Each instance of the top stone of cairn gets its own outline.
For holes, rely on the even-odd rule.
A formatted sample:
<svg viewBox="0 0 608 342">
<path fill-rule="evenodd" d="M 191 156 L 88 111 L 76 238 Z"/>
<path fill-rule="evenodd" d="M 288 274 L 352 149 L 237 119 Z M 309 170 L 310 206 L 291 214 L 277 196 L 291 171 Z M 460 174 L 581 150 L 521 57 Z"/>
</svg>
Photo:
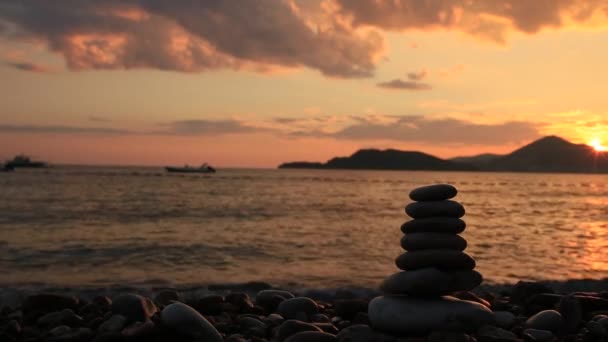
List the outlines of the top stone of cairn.
<svg viewBox="0 0 608 342">
<path fill-rule="evenodd" d="M 440 201 L 450 199 L 457 195 L 457 190 L 454 186 L 447 184 L 436 184 L 434 185 L 425 186 L 414 189 L 410 192 L 409 196 L 411 200 L 416 201 Z"/>
</svg>

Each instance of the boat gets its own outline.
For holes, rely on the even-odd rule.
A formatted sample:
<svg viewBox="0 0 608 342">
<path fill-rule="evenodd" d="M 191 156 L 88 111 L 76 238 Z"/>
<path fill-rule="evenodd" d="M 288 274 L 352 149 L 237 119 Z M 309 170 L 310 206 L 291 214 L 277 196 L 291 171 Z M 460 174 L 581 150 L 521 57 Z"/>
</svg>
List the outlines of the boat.
<svg viewBox="0 0 608 342">
<path fill-rule="evenodd" d="M 199 167 L 194 167 L 187 165 L 186 165 L 182 167 L 176 167 L 168 166 L 164 168 L 169 172 L 190 173 L 215 173 L 216 171 L 213 167 L 209 166 L 206 162 Z"/>
<path fill-rule="evenodd" d="M 10 168 L 8 169 L 23 168 L 43 168 L 48 166 L 47 162 L 37 161 L 33 161 L 29 156 L 22 154 L 16 156 L 11 160 L 7 161 L 4 165 L 4 169 Z"/>
</svg>

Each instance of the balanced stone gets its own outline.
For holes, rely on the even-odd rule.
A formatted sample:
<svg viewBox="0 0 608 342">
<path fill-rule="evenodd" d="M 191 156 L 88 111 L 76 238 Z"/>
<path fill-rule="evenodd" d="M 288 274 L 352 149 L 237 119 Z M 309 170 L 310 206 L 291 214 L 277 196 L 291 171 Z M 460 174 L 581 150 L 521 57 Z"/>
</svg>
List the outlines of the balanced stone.
<svg viewBox="0 0 608 342">
<path fill-rule="evenodd" d="M 427 232 L 446 233 L 457 234 L 463 232 L 466 227 L 466 223 L 462 219 L 447 217 L 430 217 L 428 218 L 416 219 L 405 222 L 401 227 L 401 231 L 406 234 Z"/>
<path fill-rule="evenodd" d="M 444 271 L 434 268 L 418 269 L 420 270 L 398 272 L 390 276 L 384 280 L 380 287 L 381 291 L 387 294 L 405 294 L 413 296 L 428 297 L 444 295 L 459 291 L 469 291 L 481 284 L 483 278 L 479 272 L 472 270 L 450 271 Z"/>
<path fill-rule="evenodd" d="M 455 197 L 457 193 L 457 189 L 453 186 L 448 184 L 436 184 L 432 185 L 420 187 L 410 192 L 409 197 L 414 201 L 437 201 L 446 200 Z"/>
<path fill-rule="evenodd" d="M 465 215 L 465 209 L 460 203 L 450 200 L 445 200 L 443 201 L 415 202 L 408 204 L 405 208 L 405 212 L 411 217 L 416 219 L 420 218 L 437 217 L 450 217 L 459 218 Z"/>
<path fill-rule="evenodd" d="M 493 323 L 494 318 L 489 308 L 475 302 L 460 300 L 449 296 L 438 298 L 428 299 L 414 298 L 406 296 L 381 296 L 372 300 L 369 305 L 369 318 L 373 328 L 383 331 L 397 334 L 420 333 L 426 333 L 436 330 L 453 330 L 474 331 L 481 326 Z"/>
<path fill-rule="evenodd" d="M 456 250 L 442 249 L 428 249 L 418 251 L 406 252 L 397 257 L 396 262 L 397 267 L 403 270 L 413 270 L 432 267 L 443 270 L 471 270 L 475 268 L 475 260 L 465 253 Z"/>
<path fill-rule="evenodd" d="M 459 235 L 451 234 L 428 232 L 430 233 L 413 233 L 404 235 L 401 240 L 401 245 L 405 250 L 410 251 L 433 249 L 447 249 L 459 251 L 463 251 L 467 246 L 467 241 Z"/>
</svg>

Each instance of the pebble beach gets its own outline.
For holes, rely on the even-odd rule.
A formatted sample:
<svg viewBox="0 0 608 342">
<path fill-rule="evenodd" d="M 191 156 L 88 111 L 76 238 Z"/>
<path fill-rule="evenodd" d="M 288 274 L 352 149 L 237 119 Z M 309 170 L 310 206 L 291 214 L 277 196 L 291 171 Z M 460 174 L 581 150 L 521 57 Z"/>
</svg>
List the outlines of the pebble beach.
<svg viewBox="0 0 608 342">
<path fill-rule="evenodd" d="M 475 270 L 476 261 L 464 251 L 469 243 L 459 235 L 466 229 L 464 206 L 453 200 L 457 193 L 456 188 L 445 183 L 415 189 L 410 194 L 411 203 L 404 210 L 413 219 L 404 223 L 401 228 L 404 235 L 400 243 L 405 252 L 396 258 L 395 264 L 400 271 L 387 277 L 377 289 L 356 288 L 326 289 L 287 289 L 260 282 L 237 285 L 218 285 L 192 289 L 146 289 L 128 288 L 75 290 L 71 289 L 55 289 L 51 290 L 3 289 L 0 295 L 0 340 L 9 342 L 26 341 L 96 342 L 105 341 L 316 341 L 469 341 L 608 341 L 608 291 L 604 281 L 581 281 L 553 283 L 520 281 L 513 285 L 495 286 L 482 285 L 483 276 Z"/>
<path fill-rule="evenodd" d="M 380 341 L 384 342 L 417 341 L 608 341 L 608 290 L 608 281 L 575 281 L 558 283 L 522 282 L 512 285 L 486 287 L 482 285 L 474 290 L 454 293 L 453 297 L 483 305 L 492 313 L 493 320 L 480 326 L 477 322 L 447 321 L 435 330 L 422 333 L 390 334 L 375 330 L 370 323 L 368 312 L 369 302 L 380 294 L 379 290 L 358 288 L 281 290 L 265 283 L 252 283 L 236 285 L 218 285 L 195 289 L 144 289 L 126 288 L 104 289 L 48 289 L 36 292 L 24 289 L 2 290 L 0 318 L 0 341 L 185 341 Z M 419 319 L 434 319 L 411 312 Z"/>
</svg>

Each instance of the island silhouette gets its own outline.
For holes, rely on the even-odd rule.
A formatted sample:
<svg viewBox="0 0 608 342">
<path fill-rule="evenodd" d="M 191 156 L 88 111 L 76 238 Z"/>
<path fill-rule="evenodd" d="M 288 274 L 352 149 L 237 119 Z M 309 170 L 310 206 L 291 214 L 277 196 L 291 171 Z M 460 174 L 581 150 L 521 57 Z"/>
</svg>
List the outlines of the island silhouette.
<svg viewBox="0 0 608 342">
<path fill-rule="evenodd" d="M 324 163 L 303 161 L 282 163 L 278 168 L 333 169 L 401 170 L 454 171 L 540 172 L 559 173 L 608 173 L 608 152 L 597 151 L 591 146 L 583 144 L 575 144 L 557 136 L 546 136 L 505 155 L 489 154 L 482 154 L 474 156 L 444 159 L 419 151 L 404 151 L 393 149 L 380 150 L 376 149 L 360 149 L 350 156 L 346 157 L 335 157 Z"/>
</svg>

